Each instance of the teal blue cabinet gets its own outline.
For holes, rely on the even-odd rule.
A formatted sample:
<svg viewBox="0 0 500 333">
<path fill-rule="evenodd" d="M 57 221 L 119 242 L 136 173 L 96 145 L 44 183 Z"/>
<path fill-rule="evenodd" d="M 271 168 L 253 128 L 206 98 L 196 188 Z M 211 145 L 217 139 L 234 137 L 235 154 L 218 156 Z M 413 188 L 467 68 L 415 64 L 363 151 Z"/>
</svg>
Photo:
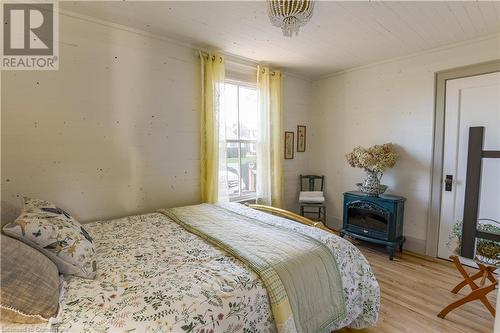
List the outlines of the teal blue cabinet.
<svg viewBox="0 0 500 333">
<path fill-rule="evenodd" d="M 340 233 L 341 236 L 347 235 L 362 240 L 385 245 L 389 253 L 390 260 L 393 260 L 395 248 L 399 248 L 401 252 L 405 239 L 403 232 L 404 210 L 405 197 L 390 195 L 371 196 L 359 191 L 344 192 L 343 219 L 343 224 Z"/>
</svg>

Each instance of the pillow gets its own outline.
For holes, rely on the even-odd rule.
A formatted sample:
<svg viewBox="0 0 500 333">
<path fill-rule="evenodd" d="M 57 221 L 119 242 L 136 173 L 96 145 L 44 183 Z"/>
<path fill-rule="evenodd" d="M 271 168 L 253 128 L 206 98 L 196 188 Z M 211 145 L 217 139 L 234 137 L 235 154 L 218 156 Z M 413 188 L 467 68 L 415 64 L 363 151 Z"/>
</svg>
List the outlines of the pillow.
<svg viewBox="0 0 500 333">
<path fill-rule="evenodd" d="M 3 321 L 31 324 L 36 323 L 47 322 L 49 318 L 57 316 L 59 296 L 59 274 L 56 265 L 49 259 L 40 252 L 25 244 L 19 241 L 1 234 L 1 264 L 0 315 Z"/>
<path fill-rule="evenodd" d="M 42 200 L 25 198 L 25 204 L 20 216 L 15 221 L 4 226 L 3 229 L 4 233 L 20 240 L 33 247 L 43 253 L 57 265 L 60 273 L 74 275 L 87 278 L 94 278 L 96 273 L 95 251 L 92 238 L 82 225 L 62 209 L 58 208 L 52 203 Z"/>
</svg>

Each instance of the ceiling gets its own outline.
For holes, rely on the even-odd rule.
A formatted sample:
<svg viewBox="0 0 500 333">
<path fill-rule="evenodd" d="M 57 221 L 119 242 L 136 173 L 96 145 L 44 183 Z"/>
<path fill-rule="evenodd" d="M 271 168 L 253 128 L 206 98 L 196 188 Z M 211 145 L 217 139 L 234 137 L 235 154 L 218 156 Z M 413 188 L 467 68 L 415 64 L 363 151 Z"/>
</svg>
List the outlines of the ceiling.
<svg viewBox="0 0 500 333">
<path fill-rule="evenodd" d="M 334 2 L 320 1 L 316 2 L 313 15 L 309 23 L 301 29 L 297 37 L 289 38 L 283 37 L 280 29 L 272 26 L 267 15 L 266 1 L 243 1 L 133 2 L 86 2 L 60 2 L 62 9 L 142 30 L 189 43 L 195 46 L 216 48 L 227 53 L 280 67 L 312 78 L 347 69 L 471 39 L 500 32 L 500 2 Z"/>
</svg>

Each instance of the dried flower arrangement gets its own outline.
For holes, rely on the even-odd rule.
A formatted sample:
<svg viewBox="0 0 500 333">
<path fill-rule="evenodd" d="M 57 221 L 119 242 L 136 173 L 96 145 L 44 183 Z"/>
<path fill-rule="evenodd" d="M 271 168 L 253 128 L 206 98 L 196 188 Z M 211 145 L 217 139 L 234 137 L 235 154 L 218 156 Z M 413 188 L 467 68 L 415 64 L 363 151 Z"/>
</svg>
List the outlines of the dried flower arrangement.
<svg viewBox="0 0 500 333">
<path fill-rule="evenodd" d="M 387 144 L 373 146 L 367 149 L 360 146 L 354 148 L 353 151 L 346 155 L 347 162 L 353 167 L 361 168 L 366 171 L 367 175 L 363 183 L 357 183 L 359 190 L 370 195 L 378 195 L 384 193 L 388 186 L 379 184 L 385 169 L 393 167 L 399 158 L 399 156 L 395 151 L 392 143 L 385 143 Z"/>
<path fill-rule="evenodd" d="M 380 173 L 384 171 L 385 169 L 393 167 L 399 158 L 399 155 L 395 152 L 393 143 L 387 143 L 382 145 L 375 145 L 367 149 L 360 146 L 354 148 L 353 151 L 346 155 L 346 158 L 350 166 L 364 169 L 367 171 Z"/>
</svg>

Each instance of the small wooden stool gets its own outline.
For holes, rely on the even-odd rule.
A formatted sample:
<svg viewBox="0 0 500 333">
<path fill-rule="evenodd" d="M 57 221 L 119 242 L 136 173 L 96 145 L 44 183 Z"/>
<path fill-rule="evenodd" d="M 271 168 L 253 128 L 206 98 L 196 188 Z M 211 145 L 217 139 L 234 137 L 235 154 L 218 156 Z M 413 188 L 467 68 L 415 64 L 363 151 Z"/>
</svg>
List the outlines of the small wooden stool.
<svg viewBox="0 0 500 333">
<path fill-rule="evenodd" d="M 481 263 L 477 263 L 473 260 L 456 256 L 451 256 L 450 259 L 452 259 L 457 269 L 461 274 L 463 276 L 464 280 L 455 286 L 451 291 L 452 293 L 456 294 L 468 284 L 472 291 L 466 296 L 461 299 L 454 302 L 445 307 L 438 315 L 438 317 L 443 318 L 451 311 L 469 302 L 476 300 L 480 300 L 494 317 L 496 314 L 495 309 L 488 300 L 486 296 L 490 292 L 495 290 L 498 282 L 493 272 L 497 269 L 495 266 L 487 266 Z M 462 265 L 468 265 L 479 269 L 479 271 L 473 275 L 469 275 Z M 474 281 L 481 278 L 478 286 Z M 486 285 L 486 280 L 490 280 L 490 284 Z"/>
</svg>

